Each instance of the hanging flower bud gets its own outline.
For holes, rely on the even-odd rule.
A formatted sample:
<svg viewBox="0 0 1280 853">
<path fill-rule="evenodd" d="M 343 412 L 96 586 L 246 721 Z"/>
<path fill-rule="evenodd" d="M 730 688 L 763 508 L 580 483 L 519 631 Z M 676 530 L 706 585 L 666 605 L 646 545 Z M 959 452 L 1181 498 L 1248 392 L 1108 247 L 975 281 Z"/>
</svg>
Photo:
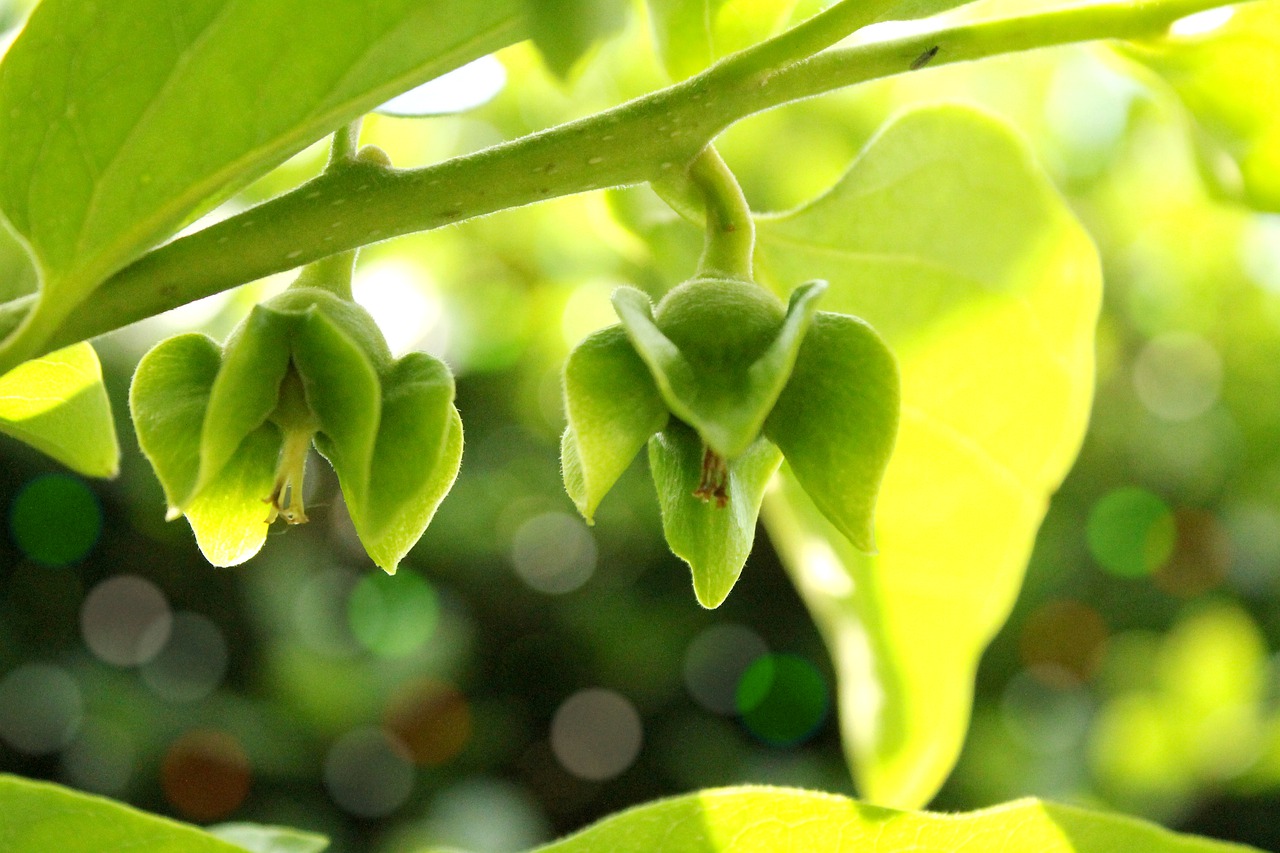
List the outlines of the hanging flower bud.
<svg viewBox="0 0 1280 853">
<path fill-rule="evenodd" d="M 371 317 L 359 306 L 319 287 L 295 286 L 255 308 L 221 348 L 205 335 L 185 334 L 164 341 L 142 358 L 133 380 L 129 402 L 140 444 L 164 487 L 170 518 L 186 516 L 207 559 L 217 566 L 237 565 L 261 549 L 269 525 L 279 517 L 291 525 L 308 521 L 303 501 L 306 458 L 313 443 L 335 470 L 358 535 L 372 559 L 390 574 L 421 535 L 457 474 L 462 450 L 462 427 L 455 407 L 453 378 L 440 361 L 418 352 L 394 360 Z"/>
</svg>

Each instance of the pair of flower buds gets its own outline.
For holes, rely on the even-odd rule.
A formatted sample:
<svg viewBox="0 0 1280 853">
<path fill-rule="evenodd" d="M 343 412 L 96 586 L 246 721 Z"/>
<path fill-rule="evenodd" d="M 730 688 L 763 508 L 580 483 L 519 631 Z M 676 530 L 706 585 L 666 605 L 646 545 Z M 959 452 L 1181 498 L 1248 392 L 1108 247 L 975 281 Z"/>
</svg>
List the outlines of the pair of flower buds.
<svg viewBox="0 0 1280 853">
<path fill-rule="evenodd" d="M 894 359 L 876 333 L 857 317 L 815 311 L 825 284 L 816 281 L 796 289 L 788 306 L 751 281 L 700 277 L 675 288 L 654 307 L 644 293 L 624 286 L 612 298 L 621 323 L 592 334 L 571 353 L 563 376 L 568 428 L 561 442 L 565 488 L 589 522 L 605 494 L 646 444 L 668 544 L 692 568 L 697 598 L 713 608 L 730 592 L 749 553 L 765 488 L 786 457 L 793 474 L 829 521 L 857 547 L 871 552 L 873 503 L 897 431 L 898 383 Z M 418 352 L 394 360 L 370 316 L 358 306 L 322 288 L 296 286 L 255 308 L 222 347 L 199 333 L 176 336 L 155 347 L 139 364 L 129 397 L 137 435 L 164 488 L 172 517 L 185 514 L 206 557 L 217 566 L 237 565 L 257 553 L 277 515 L 292 523 L 306 521 L 301 489 L 305 459 L 313 442 L 335 470 L 357 534 L 374 562 L 390 573 L 420 537 L 457 474 L 463 443 L 452 378 L 442 362 Z"/>
</svg>

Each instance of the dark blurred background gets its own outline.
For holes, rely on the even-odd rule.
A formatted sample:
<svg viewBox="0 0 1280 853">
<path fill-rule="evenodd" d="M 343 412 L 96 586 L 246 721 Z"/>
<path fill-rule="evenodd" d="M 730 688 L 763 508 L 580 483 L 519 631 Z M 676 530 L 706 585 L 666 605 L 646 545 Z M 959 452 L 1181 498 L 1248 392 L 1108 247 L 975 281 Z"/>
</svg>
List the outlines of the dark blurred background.
<svg viewBox="0 0 1280 853">
<path fill-rule="evenodd" d="M 691 272 L 699 239 L 641 188 L 554 202 L 371 248 L 363 254 L 356 289 L 398 351 L 423 347 L 455 369 L 467 441 L 461 476 L 429 530 L 393 579 L 374 569 L 355 538 L 332 472 L 315 456 L 308 475 L 309 526 L 274 532 L 262 553 L 242 567 L 217 571 L 202 561 L 185 522 L 165 523 L 163 497 L 127 425 L 126 393 L 133 364 L 159 338 L 194 327 L 221 338 L 259 297 L 283 287 L 288 277 L 259 282 L 117 333 L 99 344 L 125 447 L 122 476 L 110 482 L 82 480 L 13 441 L 0 438 L 0 770 L 53 780 L 197 823 L 249 819 L 328 832 L 336 850 L 402 853 L 449 845 L 480 853 L 525 849 L 642 800 L 746 780 L 854 793 L 834 724 L 831 668 L 820 640 L 762 533 L 734 594 L 714 613 L 695 604 L 686 567 L 666 550 L 645 465 L 638 461 L 586 527 L 559 485 L 559 365 L 574 342 L 613 319 L 607 295 L 623 282 L 660 292 Z M 1099 245 L 1107 279 L 1094 418 L 1082 455 L 1046 518 L 1016 611 L 982 661 L 972 730 L 958 767 L 932 807 L 967 810 L 1030 794 L 1135 813 L 1187 830 L 1280 850 L 1280 217 L 1252 213 L 1207 191 L 1184 113 L 1168 92 L 1111 51 L 1079 46 L 914 75 L 754 118 L 728 132 L 721 145 L 758 210 L 790 208 L 831 185 L 884 118 L 906 104 L 948 99 L 980 104 L 1020 126 Z M 365 132 L 403 166 L 425 163 L 584 114 L 661 84 L 644 22 L 633 22 L 566 85 L 549 78 L 532 49 L 517 46 L 401 110 L 446 109 L 500 94 L 473 110 L 427 118 L 371 117 Z M 290 187 L 321 169 L 325 149 L 314 145 L 221 210 L 237 209 Z M 0 297 L 35 287 L 20 250 L 6 238 L 0 248 Z M 752 714 L 738 715 L 735 696 L 769 664 L 787 674 Z M 0 22 L 16 23 L 25 3 L 0 3 Z M 800 143 L 806 155 L 780 166 L 776 152 Z"/>
</svg>

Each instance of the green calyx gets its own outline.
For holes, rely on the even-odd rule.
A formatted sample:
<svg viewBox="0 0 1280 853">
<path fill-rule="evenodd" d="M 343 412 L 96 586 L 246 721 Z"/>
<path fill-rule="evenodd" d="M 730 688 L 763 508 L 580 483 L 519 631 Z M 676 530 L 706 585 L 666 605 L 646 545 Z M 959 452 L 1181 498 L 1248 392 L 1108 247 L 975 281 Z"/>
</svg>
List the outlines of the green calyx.
<svg viewBox="0 0 1280 853">
<path fill-rule="evenodd" d="M 237 565 L 261 549 L 269 525 L 279 517 L 291 525 L 307 521 L 303 500 L 306 460 L 313 443 L 337 474 L 356 531 L 373 561 L 390 573 L 421 535 L 456 475 L 461 457 L 462 427 L 453 403 L 454 381 L 443 363 L 419 352 L 394 360 L 371 318 L 362 308 L 326 289 L 307 286 L 303 283 L 256 307 L 221 347 L 204 335 L 183 334 L 160 343 L 139 362 L 130 393 L 131 410 L 140 443 L 164 487 L 170 517 L 186 516 L 206 557 L 217 566 Z"/>
<path fill-rule="evenodd" d="M 822 511 L 861 550 L 874 552 L 873 517 L 875 498 L 896 436 L 899 396 L 896 362 L 877 334 L 860 319 L 815 310 L 826 283 L 813 281 L 794 290 L 787 306 L 754 283 L 732 278 L 698 277 L 675 288 L 654 307 L 641 291 L 620 287 L 612 299 L 622 323 L 589 336 L 571 354 L 564 370 L 564 388 L 568 426 L 561 445 L 566 490 L 590 522 L 600 501 L 646 443 L 669 546 L 692 567 L 696 595 L 703 606 L 716 607 L 733 587 L 749 553 L 765 488 L 784 457 Z"/>
</svg>

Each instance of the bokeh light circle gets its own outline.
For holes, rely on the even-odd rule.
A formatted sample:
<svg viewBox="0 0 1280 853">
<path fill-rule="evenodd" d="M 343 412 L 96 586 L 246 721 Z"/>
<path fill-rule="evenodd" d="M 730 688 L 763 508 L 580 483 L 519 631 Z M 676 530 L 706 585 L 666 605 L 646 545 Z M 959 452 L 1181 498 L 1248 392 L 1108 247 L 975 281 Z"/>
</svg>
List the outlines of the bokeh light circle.
<svg viewBox="0 0 1280 853">
<path fill-rule="evenodd" d="M 133 775 L 136 756 L 136 748 L 128 731 L 112 722 L 94 717 L 87 718 L 73 740 L 62 753 L 62 770 L 68 781 L 78 788 L 107 795 L 119 795 L 124 791 Z"/>
<path fill-rule="evenodd" d="M 439 766 L 453 759 L 465 748 L 472 734 L 472 718 L 470 706 L 462 693 L 448 684 L 432 679 L 422 679 L 403 686 L 395 693 L 388 704 L 384 717 L 385 729 L 396 736 L 407 749 L 413 761 L 421 766 Z"/>
<path fill-rule="evenodd" d="M 442 791 L 433 798 L 425 825 L 429 849 L 443 846 L 453 849 L 475 851 L 517 851 L 528 850 L 547 840 L 552 833 L 536 800 L 525 790 L 505 780 L 486 778 L 471 778 Z"/>
<path fill-rule="evenodd" d="M 371 572 L 362 577 L 352 590 L 348 603 L 348 621 L 352 633 L 362 646 L 377 655 L 388 658 L 404 657 L 420 649 L 431 638 L 439 619 L 439 603 L 435 591 L 427 581 L 413 572 L 405 571 L 393 576 L 380 572 Z"/>
<path fill-rule="evenodd" d="M 57 752 L 70 742 L 81 722 L 83 714 L 83 702 L 80 689 L 72 676 L 60 667 L 48 664 L 32 663 L 20 666 L 6 674 L 0 681 L 0 739 L 18 751 L 34 755 Z"/>
<path fill-rule="evenodd" d="M 1097 671 L 1105 655 L 1109 630 L 1101 614 L 1093 607 L 1072 599 L 1055 599 L 1041 605 L 1028 614 L 1018 635 L 1018 646 L 1020 658 L 1032 677 L 1052 687 L 1065 688 L 1088 681 Z"/>
<path fill-rule="evenodd" d="M 248 756 L 238 740 L 226 731 L 199 729 L 185 733 L 170 745 L 162 761 L 160 777 L 162 790 L 169 803 L 188 819 L 205 822 L 222 819 L 233 813 L 247 797 L 251 782 L 251 770 Z"/>
<path fill-rule="evenodd" d="M 1093 705 L 1086 690 L 1078 686 L 1051 687 L 1056 678 L 1037 674 L 1035 670 L 1024 670 L 1014 676 L 1006 686 L 1001 699 L 1004 727 L 1024 748 L 1041 755 L 1058 755 L 1081 747 L 1085 740 L 1093 714 Z"/>
<path fill-rule="evenodd" d="M 591 577 L 597 565 L 597 549 L 593 536 L 581 519 L 562 513 L 546 513 L 529 518 L 517 530 L 512 539 L 511 559 L 516 572 L 525 583 L 535 590 L 550 594 L 563 594 L 578 589 Z"/>
<path fill-rule="evenodd" d="M 602 781 L 616 777 L 632 765 L 639 753 L 643 738 L 643 729 L 640 716 L 630 701 L 616 692 L 600 688 L 588 688 L 573 694 L 555 712 L 551 724 L 550 743 L 555 757 L 566 770 L 582 779 Z"/>
<path fill-rule="evenodd" d="M 214 691 L 224 678 L 228 661 L 227 644 L 222 632 L 211 620 L 199 614 L 181 611 L 173 617 L 167 642 L 156 656 L 141 667 L 141 675 L 144 681 L 158 696 L 172 702 L 193 702 L 204 698 Z M 165 622 L 158 620 L 152 624 L 152 631 L 165 630 Z M 152 641 L 144 635 L 141 645 L 150 645 Z"/>
<path fill-rule="evenodd" d="M 326 757 L 323 772 L 325 787 L 334 801 L 343 809 L 360 817 L 373 818 L 386 816 L 405 803 L 411 793 L 414 782 L 414 773 L 409 752 L 403 744 L 383 730 L 371 727 L 363 727 L 348 732 L 332 745 Z"/>
<path fill-rule="evenodd" d="M 830 704 L 828 687 L 824 677 L 811 662 L 799 656 L 787 654 L 769 654 L 756 659 L 747 669 L 739 683 L 736 693 L 736 703 L 743 723 L 750 732 L 764 742 L 777 746 L 791 746 L 802 742 L 812 736 L 826 719 Z"/>
<path fill-rule="evenodd" d="M 1137 487 L 1123 487 L 1104 495 L 1091 509 L 1087 525 L 1086 537 L 1091 554 L 1105 570 L 1123 577 L 1140 577 L 1151 573 L 1169 558 L 1176 542 L 1176 525 L 1174 515 L 1166 503 L 1153 493 Z"/>
<path fill-rule="evenodd" d="M 10 529 L 15 543 L 27 558 L 47 566 L 58 567 L 69 565 L 85 558 L 97 542 L 102 529 L 102 511 L 98 499 L 83 481 L 70 475 L 50 474 L 40 476 L 27 483 L 14 498 L 10 513 Z"/>
<path fill-rule="evenodd" d="M 81 627 L 85 642 L 93 653 L 103 661 L 119 666 L 135 666 L 145 663 L 159 653 L 169 639 L 173 617 L 167 600 L 159 588 L 149 581 L 135 575 L 120 575 L 101 582 L 90 591 L 81 609 Z"/>
<path fill-rule="evenodd" d="M 742 676 L 756 659 L 768 654 L 769 648 L 760 636 L 745 626 L 734 624 L 717 624 L 704 629 L 690 644 L 685 653 L 683 668 L 683 677 L 687 690 L 697 703 L 711 712 L 727 716 L 737 714 L 736 691 Z"/>
<path fill-rule="evenodd" d="M 1222 360 L 1217 351 L 1208 341 L 1197 335 L 1184 332 L 1173 332 L 1158 336 L 1149 341 L 1138 354 L 1133 367 L 1133 381 L 1136 393 L 1145 407 L 1156 416 L 1169 421 L 1186 421 L 1203 414 L 1216 403 L 1222 386 L 1223 372 Z"/>
</svg>

